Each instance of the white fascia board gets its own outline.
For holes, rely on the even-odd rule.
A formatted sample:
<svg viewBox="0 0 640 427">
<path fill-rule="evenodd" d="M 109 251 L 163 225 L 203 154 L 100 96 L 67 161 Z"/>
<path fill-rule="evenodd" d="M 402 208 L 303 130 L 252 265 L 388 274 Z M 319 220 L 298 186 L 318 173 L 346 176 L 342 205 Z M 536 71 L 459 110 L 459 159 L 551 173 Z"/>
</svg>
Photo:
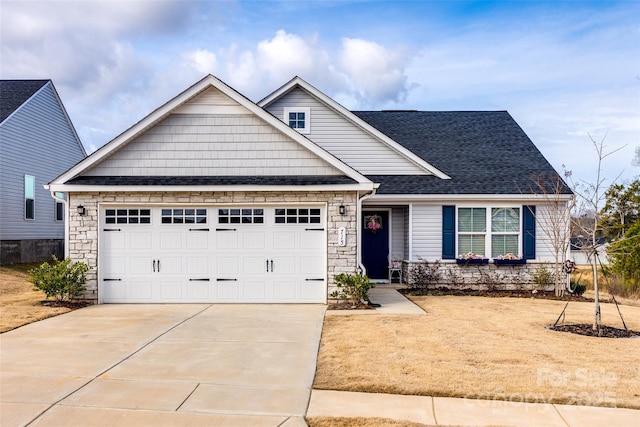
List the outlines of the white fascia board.
<svg viewBox="0 0 640 427">
<path fill-rule="evenodd" d="M 389 204 L 411 203 L 423 201 L 428 202 L 437 201 L 441 202 L 456 201 L 521 201 L 551 202 L 558 201 L 566 202 L 572 199 L 574 195 L 567 195 L 553 196 L 538 194 L 425 194 L 409 195 L 411 194 L 383 195 L 377 194 L 366 202 L 371 203 L 391 203 Z"/>
<path fill-rule="evenodd" d="M 287 83 L 274 92 L 258 102 L 258 106 L 265 108 L 270 104 L 296 87 L 299 86 L 321 101 L 330 108 L 343 116 L 354 124 L 386 144 L 395 151 L 404 156 L 408 160 L 422 168 L 431 174 L 442 179 L 451 179 L 448 175 L 431 165 L 420 157 L 361 119 L 340 104 L 317 89 L 299 77 L 296 77 Z"/>
<path fill-rule="evenodd" d="M 55 192 L 76 193 L 115 192 L 119 193 L 130 192 L 142 193 L 151 192 L 294 192 L 298 191 L 311 192 L 334 191 L 371 191 L 377 187 L 372 183 L 358 183 L 342 185 L 302 185 L 298 186 L 276 185 L 266 185 L 262 186 L 250 185 L 88 185 L 60 184 L 52 183 L 45 187 L 50 191 Z"/>
<path fill-rule="evenodd" d="M 284 123 L 220 80 L 211 75 L 207 76 L 184 91 L 154 111 L 91 155 L 54 180 L 51 184 L 61 184 L 79 175 L 111 154 L 162 119 L 209 87 L 214 87 L 295 141 L 349 177 L 360 183 L 371 183 L 367 178 Z"/>
</svg>

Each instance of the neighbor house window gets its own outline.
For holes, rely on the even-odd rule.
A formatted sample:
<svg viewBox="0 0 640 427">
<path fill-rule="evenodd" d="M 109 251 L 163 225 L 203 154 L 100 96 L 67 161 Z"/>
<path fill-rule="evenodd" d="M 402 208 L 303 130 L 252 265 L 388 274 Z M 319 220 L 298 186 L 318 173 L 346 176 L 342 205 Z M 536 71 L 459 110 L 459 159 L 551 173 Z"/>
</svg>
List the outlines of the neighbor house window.
<svg viewBox="0 0 640 427">
<path fill-rule="evenodd" d="M 458 252 L 462 254 L 471 253 L 484 256 L 486 251 L 486 208 L 459 208 L 458 213 Z"/>
<path fill-rule="evenodd" d="M 458 254 L 465 254 L 471 252 L 489 258 L 493 258 L 510 253 L 516 255 L 521 255 L 520 246 L 521 224 L 519 208 L 505 207 L 481 208 L 465 208 L 458 208 L 457 236 Z M 491 216 L 486 216 L 489 211 Z"/>
<path fill-rule="evenodd" d="M 28 175 L 24 175 L 24 186 L 25 208 L 25 219 L 31 220 L 35 219 L 35 177 Z"/>
<path fill-rule="evenodd" d="M 491 213 L 491 253 L 492 257 L 496 257 L 500 255 L 504 255 L 510 253 L 515 255 L 519 255 L 520 216 L 520 208 L 492 208 Z"/>
<path fill-rule="evenodd" d="M 310 108 L 302 108 L 284 108 L 284 121 L 292 128 L 303 134 L 310 133 Z"/>
<path fill-rule="evenodd" d="M 65 204 L 56 200 L 55 203 L 55 221 L 64 221 L 64 206 Z M 55 193 L 56 197 L 61 198 L 66 200 L 66 197 L 64 193 L 57 192 Z"/>
</svg>

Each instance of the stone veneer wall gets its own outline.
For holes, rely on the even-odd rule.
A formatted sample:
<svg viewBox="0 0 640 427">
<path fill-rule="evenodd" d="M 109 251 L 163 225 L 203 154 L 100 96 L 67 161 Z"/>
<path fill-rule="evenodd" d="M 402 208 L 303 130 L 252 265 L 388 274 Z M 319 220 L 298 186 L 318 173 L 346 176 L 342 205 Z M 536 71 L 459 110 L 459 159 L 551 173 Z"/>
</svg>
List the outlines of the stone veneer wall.
<svg viewBox="0 0 640 427">
<path fill-rule="evenodd" d="M 481 265 L 460 265 L 454 262 L 447 261 L 440 263 L 439 269 L 441 274 L 441 279 L 437 284 L 428 288 L 438 287 L 479 290 L 493 289 L 510 290 L 541 290 L 549 291 L 554 289 L 553 285 L 545 288 L 535 283 L 533 279 L 536 270 L 542 266 L 553 272 L 553 264 L 546 263 L 531 262 L 523 265 L 499 266 L 492 263 Z M 403 279 L 408 285 L 413 283 L 412 273 L 420 261 L 403 261 Z M 452 283 L 452 274 L 458 279 L 458 284 Z M 428 263 L 433 266 L 433 261 Z"/>
<path fill-rule="evenodd" d="M 329 294 L 335 289 L 333 278 L 336 274 L 353 272 L 357 269 L 356 234 L 357 221 L 356 214 L 357 193 L 353 192 L 186 192 L 179 193 L 167 192 L 132 193 L 73 193 L 69 195 L 69 257 L 75 261 L 84 261 L 92 268 L 87 274 L 86 290 L 82 298 L 94 302 L 98 301 L 97 285 L 98 267 L 98 212 L 100 203 L 114 203 L 146 205 L 181 204 L 263 204 L 327 203 L 327 271 Z M 338 230 L 341 226 L 347 229 L 346 246 L 338 246 Z M 85 216 L 79 216 L 75 207 L 82 204 L 86 210 Z M 347 215 L 339 215 L 339 205 L 346 205 Z"/>
</svg>

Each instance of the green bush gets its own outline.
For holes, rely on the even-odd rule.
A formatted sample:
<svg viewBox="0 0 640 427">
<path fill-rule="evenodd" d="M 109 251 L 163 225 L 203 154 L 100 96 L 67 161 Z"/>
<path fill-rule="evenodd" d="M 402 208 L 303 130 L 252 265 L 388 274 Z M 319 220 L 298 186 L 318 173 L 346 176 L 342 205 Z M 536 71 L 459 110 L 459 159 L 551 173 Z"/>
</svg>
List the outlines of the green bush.
<svg viewBox="0 0 640 427">
<path fill-rule="evenodd" d="M 342 273 L 335 276 L 334 277 L 335 284 L 338 289 L 330 294 L 331 298 L 338 298 L 348 302 L 355 307 L 361 302 L 368 301 L 368 291 L 376 285 L 370 282 L 370 279 L 365 275 L 358 273 L 350 274 Z"/>
<path fill-rule="evenodd" d="M 68 258 L 62 261 L 53 256 L 53 261 L 50 265 L 47 261 L 38 267 L 28 271 L 31 275 L 31 281 L 34 285 L 36 289 L 44 292 L 47 298 L 53 297 L 58 301 L 71 300 L 72 298 L 80 296 L 85 289 L 84 285 L 86 282 L 86 273 L 90 268 L 85 262 L 73 262 Z"/>
<path fill-rule="evenodd" d="M 553 286 L 554 282 L 553 275 L 551 271 L 544 266 L 540 264 L 536 269 L 533 275 L 533 280 L 540 288 L 546 289 Z"/>
</svg>

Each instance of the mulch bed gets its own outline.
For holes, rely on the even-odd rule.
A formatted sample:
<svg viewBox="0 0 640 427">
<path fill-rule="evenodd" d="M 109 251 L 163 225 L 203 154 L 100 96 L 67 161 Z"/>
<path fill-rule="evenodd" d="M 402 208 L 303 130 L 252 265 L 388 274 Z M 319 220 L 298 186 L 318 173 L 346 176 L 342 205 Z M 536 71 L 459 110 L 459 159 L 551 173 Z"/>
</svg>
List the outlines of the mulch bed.
<svg viewBox="0 0 640 427">
<path fill-rule="evenodd" d="M 640 337 L 640 332 L 631 330 L 627 330 L 608 326 L 602 326 L 599 331 L 593 329 L 593 324 L 561 324 L 563 325 L 549 326 L 548 329 L 561 332 L 567 332 L 587 336 L 607 338 L 625 338 Z"/>
<path fill-rule="evenodd" d="M 55 307 L 63 307 L 71 309 L 77 309 L 81 308 L 86 307 L 93 304 L 91 302 L 79 300 L 80 301 L 69 301 L 65 300 L 61 301 L 57 300 L 42 300 L 40 304 L 44 306 Z"/>
<path fill-rule="evenodd" d="M 423 296 L 444 296 L 448 295 L 455 296 L 477 296 L 502 298 L 506 297 L 523 298 L 535 298 L 555 300 L 566 301 L 580 301 L 593 302 L 593 299 L 567 293 L 561 297 L 555 296 L 554 291 L 531 290 L 476 290 L 467 288 L 465 289 L 453 289 L 443 287 L 439 288 L 427 289 L 426 290 L 406 288 L 397 290 L 404 295 Z M 604 302 L 601 297 L 601 302 Z"/>
<path fill-rule="evenodd" d="M 376 309 L 364 303 L 360 303 L 354 307 L 352 304 L 343 302 L 339 302 L 337 303 L 329 303 L 327 309 L 330 310 L 369 310 Z"/>
</svg>

